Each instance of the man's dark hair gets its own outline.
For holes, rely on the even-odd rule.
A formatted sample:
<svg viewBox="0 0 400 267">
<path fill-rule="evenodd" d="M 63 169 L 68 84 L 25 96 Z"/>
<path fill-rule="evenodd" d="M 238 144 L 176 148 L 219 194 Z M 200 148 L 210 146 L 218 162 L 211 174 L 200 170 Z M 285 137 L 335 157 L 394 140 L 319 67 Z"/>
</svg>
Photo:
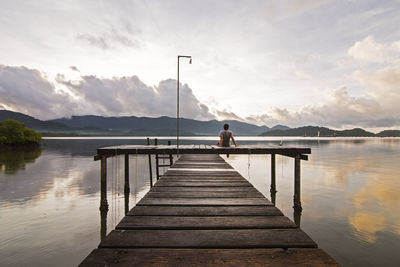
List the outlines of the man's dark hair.
<svg viewBox="0 0 400 267">
<path fill-rule="evenodd" d="M 228 124 L 224 124 L 223 128 L 225 129 L 223 130 L 228 130 L 229 129 L 229 125 Z"/>
</svg>

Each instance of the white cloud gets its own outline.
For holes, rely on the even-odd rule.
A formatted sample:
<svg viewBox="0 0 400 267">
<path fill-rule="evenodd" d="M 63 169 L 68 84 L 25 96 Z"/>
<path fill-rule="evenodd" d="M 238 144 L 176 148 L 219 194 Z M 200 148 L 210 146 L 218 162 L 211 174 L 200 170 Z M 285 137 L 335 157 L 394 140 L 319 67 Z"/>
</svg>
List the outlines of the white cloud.
<svg viewBox="0 0 400 267">
<path fill-rule="evenodd" d="M 296 78 L 301 79 L 312 79 L 312 75 L 304 71 L 295 71 L 295 74 Z"/>
<path fill-rule="evenodd" d="M 398 126 L 400 122 L 400 117 L 396 114 L 400 114 L 400 107 L 396 107 L 397 113 L 388 109 L 380 103 L 375 98 L 369 97 L 354 97 L 350 95 L 346 87 L 341 87 L 332 92 L 324 103 L 305 106 L 296 111 L 290 111 L 286 109 L 276 108 L 271 109 L 268 113 L 249 117 L 256 122 L 262 122 L 267 125 L 284 124 L 294 127 L 308 125 L 318 125 L 338 128 L 349 127 L 366 127 L 370 128 L 379 127 L 389 127 Z M 397 96 L 398 101 L 400 100 Z"/>
<path fill-rule="evenodd" d="M 400 40 L 386 43 L 380 43 L 375 40 L 373 36 L 368 36 L 361 41 L 356 42 L 348 51 L 348 55 L 352 57 L 357 60 L 373 63 L 400 63 Z"/>
</svg>

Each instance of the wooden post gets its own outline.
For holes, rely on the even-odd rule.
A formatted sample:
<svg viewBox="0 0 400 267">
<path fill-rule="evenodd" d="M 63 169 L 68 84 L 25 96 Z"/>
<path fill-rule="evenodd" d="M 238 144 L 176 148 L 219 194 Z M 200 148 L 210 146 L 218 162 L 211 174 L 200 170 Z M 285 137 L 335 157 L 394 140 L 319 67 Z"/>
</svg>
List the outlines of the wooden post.
<svg viewBox="0 0 400 267">
<path fill-rule="evenodd" d="M 172 154 L 169 154 L 170 165 L 172 166 L 173 164 L 173 158 Z M 169 147 L 171 145 L 171 141 L 169 139 L 168 143 Z"/>
<path fill-rule="evenodd" d="M 302 209 L 300 197 L 301 196 L 300 179 L 300 155 L 296 155 L 294 159 L 294 200 L 294 204 L 293 208 L 301 211 Z"/>
<path fill-rule="evenodd" d="M 297 226 L 298 227 L 300 228 L 301 226 L 301 218 L 302 210 L 300 209 L 296 209 L 295 207 L 293 217 L 294 222 Z"/>
<path fill-rule="evenodd" d="M 276 187 L 276 163 L 275 154 L 271 154 L 271 180 L 270 191 L 271 193 L 275 193 L 277 192 Z"/>
<path fill-rule="evenodd" d="M 157 153 L 156 153 L 155 157 L 156 163 L 156 178 L 158 181 L 159 177 L 159 157 Z M 154 140 L 154 145 L 157 146 L 158 144 L 158 140 L 156 137 Z"/>
<path fill-rule="evenodd" d="M 154 186 L 153 185 L 152 178 L 152 169 L 151 158 L 151 154 L 149 154 L 148 157 L 149 165 L 150 181 L 150 187 Z M 147 138 L 147 145 L 150 145 L 150 140 L 151 139 Z"/>
<path fill-rule="evenodd" d="M 101 193 L 100 206 L 100 210 L 103 211 L 108 211 L 107 192 L 107 160 L 106 156 L 101 156 L 101 174 L 100 189 Z"/>
<path fill-rule="evenodd" d="M 125 194 L 129 194 L 130 190 L 129 177 L 129 154 L 125 154 L 125 175 L 124 188 L 124 192 Z"/>
<path fill-rule="evenodd" d="M 102 240 L 106 237 L 107 231 L 107 216 L 108 210 L 100 210 L 100 240 Z"/>
<path fill-rule="evenodd" d="M 124 195 L 124 202 L 125 212 L 125 216 L 129 211 L 129 194 L 130 196 L 129 192 L 125 192 Z"/>
<path fill-rule="evenodd" d="M 275 207 L 276 205 L 276 191 L 274 192 L 271 191 L 270 193 L 271 201 L 274 205 Z"/>
</svg>

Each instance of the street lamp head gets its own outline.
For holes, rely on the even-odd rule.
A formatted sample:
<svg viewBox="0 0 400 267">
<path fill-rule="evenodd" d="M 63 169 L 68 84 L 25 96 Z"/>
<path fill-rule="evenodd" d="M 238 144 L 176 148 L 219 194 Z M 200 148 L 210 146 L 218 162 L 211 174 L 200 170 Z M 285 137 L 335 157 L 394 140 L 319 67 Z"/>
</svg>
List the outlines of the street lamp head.
<svg viewBox="0 0 400 267">
<path fill-rule="evenodd" d="M 192 58 L 190 57 L 189 65 L 190 64 L 192 64 Z"/>
</svg>

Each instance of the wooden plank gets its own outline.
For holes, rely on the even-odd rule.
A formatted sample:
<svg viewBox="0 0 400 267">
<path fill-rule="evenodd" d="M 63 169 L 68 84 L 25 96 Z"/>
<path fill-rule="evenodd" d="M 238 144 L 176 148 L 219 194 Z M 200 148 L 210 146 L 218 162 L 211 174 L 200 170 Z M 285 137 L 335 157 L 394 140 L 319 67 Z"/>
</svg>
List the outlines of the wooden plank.
<svg viewBox="0 0 400 267">
<path fill-rule="evenodd" d="M 270 201 L 265 198 L 239 198 L 241 199 L 233 198 L 175 198 L 144 198 L 139 201 L 137 205 L 193 205 L 197 206 L 201 205 L 214 206 L 244 205 L 248 205 L 252 206 L 257 205 L 273 205 Z"/>
<path fill-rule="evenodd" d="M 239 173 L 235 172 L 223 172 L 225 171 L 217 172 L 197 171 L 175 171 L 169 170 L 163 175 L 166 176 L 185 176 L 204 177 L 239 177 L 244 178 Z"/>
<path fill-rule="evenodd" d="M 252 191 L 253 192 L 151 192 L 147 193 L 145 197 L 150 198 L 264 198 L 264 197 L 261 193 Z"/>
<path fill-rule="evenodd" d="M 187 180 L 197 180 L 201 181 L 206 180 L 214 180 L 212 181 L 220 180 L 224 180 L 243 181 L 248 181 L 242 177 L 238 176 L 211 176 L 213 177 L 207 176 L 191 176 L 189 175 L 185 176 L 181 176 L 169 175 L 167 176 L 163 176 L 160 178 L 164 180 L 163 181 L 171 180 L 173 179 L 183 181 L 186 179 Z"/>
<path fill-rule="evenodd" d="M 259 192 L 258 190 L 253 187 L 201 187 L 166 187 L 158 186 L 160 187 L 155 187 L 150 191 L 153 192 Z"/>
<path fill-rule="evenodd" d="M 183 187 L 196 187 L 194 186 L 201 187 L 251 187 L 251 183 L 239 182 L 228 182 L 210 181 L 182 182 L 166 182 L 162 180 L 160 180 L 154 185 L 157 186 L 162 186 Z"/>
<path fill-rule="evenodd" d="M 145 266 L 154 267 L 163 266 L 167 267 L 186 266 L 200 267 L 207 266 L 231 266 L 246 267 L 263 266 L 267 267 L 278 266 L 317 266 L 336 267 L 341 266 L 321 249 L 313 248 L 268 249 L 263 248 L 249 249 L 179 249 L 157 248 L 136 248 L 134 249 L 96 249 L 91 252 L 79 266 L 81 267 L 104 266 L 114 267 L 115 266 L 123 267 L 132 266 Z"/>
<path fill-rule="evenodd" d="M 188 216 L 184 217 L 178 216 L 125 216 L 115 228 L 120 230 L 141 229 L 270 229 L 277 228 L 281 229 L 286 228 L 297 228 L 296 224 L 284 216 L 204 216 Z"/>
<path fill-rule="evenodd" d="M 289 248 L 304 247 L 317 248 L 316 243 L 307 235 L 299 229 L 236 229 L 232 230 L 114 230 L 100 242 L 99 248 L 124 248 L 135 247 L 172 248 L 265 248 Z"/>
<path fill-rule="evenodd" d="M 174 169 L 184 168 L 185 169 L 207 169 L 211 168 L 218 169 L 232 169 L 232 167 L 231 166 L 227 164 L 221 165 L 212 165 L 200 164 L 202 165 L 196 164 L 175 164 L 171 167 L 172 171 Z"/>
<path fill-rule="evenodd" d="M 152 216 L 156 215 L 161 216 L 278 216 L 283 215 L 281 211 L 274 206 L 206 206 L 155 206 L 135 206 L 127 215 Z"/>
<path fill-rule="evenodd" d="M 162 181 L 165 182 L 220 182 L 220 183 L 224 182 L 228 183 L 233 182 L 238 183 L 247 184 L 249 183 L 245 180 L 237 179 L 230 179 L 232 178 L 224 179 L 218 179 L 207 178 L 199 179 L 181 178 L 166 178 Z"/>
</svg>

